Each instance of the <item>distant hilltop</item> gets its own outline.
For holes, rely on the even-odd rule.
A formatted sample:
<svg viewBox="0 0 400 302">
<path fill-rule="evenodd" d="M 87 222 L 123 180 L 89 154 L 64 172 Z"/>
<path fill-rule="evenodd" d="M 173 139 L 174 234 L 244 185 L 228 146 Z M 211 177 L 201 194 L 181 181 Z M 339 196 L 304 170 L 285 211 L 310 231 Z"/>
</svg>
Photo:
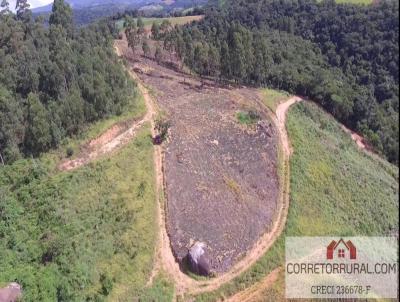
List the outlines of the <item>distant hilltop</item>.
<svg viewBox="0 0 400 302">
<path fill-rule="evenodd" d="M 134 9 L 140 9 L 144 7 L 159 7 L 161 10 L 165 8 L 172 9 L 183 9 L 207 3 L 207 0 L 66 0 L 74 10 L 91 9 L 97 10 L 106 6 L 112 10 L 119 9 L 117 10 Z M 48 5 L 32 9 L 32 13 L 46 13 L 51 12 L 52 4 L 48 4 Z"/>
</svg>

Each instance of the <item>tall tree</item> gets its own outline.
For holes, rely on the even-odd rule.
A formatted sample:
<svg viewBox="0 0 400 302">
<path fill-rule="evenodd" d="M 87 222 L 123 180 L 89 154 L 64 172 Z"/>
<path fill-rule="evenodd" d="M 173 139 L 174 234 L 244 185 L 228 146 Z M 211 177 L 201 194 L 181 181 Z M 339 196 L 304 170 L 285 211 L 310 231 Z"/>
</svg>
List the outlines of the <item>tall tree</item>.
<svg viewBox="0 0 400 302">
<path fill-rule="evenodd" d="M 139 45 L 141 38 L 141 37 L 138 32 L 137 23 L 130 17 L 126 19 L 125 23 L 126 27 L 125 32 L 127 38 L 128 44 L 128 45 L 132 50 L 132 51 L 135 56 L 136 51 L 136 47 Z"/>
<path fill-rule="evenodd" d="M 232 74 L 237 83 L 238 82 L 245 78 L 246 71 L 246 62 L 245 49 L 243 43 L 243 37 L 241 33 L 236 31 L 234 32 L 233 32 L 231 48 L 231 66 Z"/>
<path fill-rule="evenodd" d="M 163 56 L 162 49 L 158 46 L 157 46 L 155 51 L 155 55 L 154 56 L 158 64 L 160 64 L 163 60 Z"/>
<path fill-rule="evenodd" d="M 226 79 L 229 79 L 231 76 L 231 63 L 230 52 L 229 47 L 226 41 L 223 41 L 221 48 L 221 76 Z"/>
<path fill-rule="evenodd" d="M 260 84 L 265 82 L 265 71 L 267 67 L 266 65 L 267 55 L 267 42 L 264 36 L 259 33 L 257 34 L 256 34 L 253 40 L 253 47 L 252 45 L 254 59 L 253 64 L 252 72 L 251 73 L 252 79 L 256 84 Z"/>
<path fill-rule="evenodd" d="M 148 58 L 150 55 L 150 48 L 148 43 L 147 40 L 144 40 L 142 45 L 142 49 L 145 57 Z"/>
<path fill-rule="evenodd" d="M 160 27 L 158 23 L 157 22 L 153 22 L 151 30 L 152 36 L 154 40 L 158 40 L 160 31 Z"/>
<path fill-rule="evenodd" d="M 166 20 L 163 20 L 162 24 L 161 22 L 160 30 L 164 33 L 168 32 L 171 28 L 171 26 L 172 26 L 170 21 L 168 19 L 164 19 Z"/>
<path fill-rule="evenodd" d="M 52 12 L 49 19 L 49 24 L 52 25 L 59 25 L 63 28 L 65 29 L 69 36 L 72 36 L 73 32 L 73 25 L 72 10 L 68 4 L 63 0 L 55 0 L 53 4 L 52 11 Z"/>
<path fill-rule="evenodd" d="M 175 47 L 177 57 L 180 63 L 180 69 L 182 69 L 183 68 L 185 51 L 185 42 L 182 36 L 182 35 L 178 34 L 175 40 Z"/>
<path fill-rule="evenodd" d="M 218 49 L 214 46 L 210 45 L 208 51 L 208 62 L 207 67 L 208 69 L 207 74 L 213 77 L 217 77 L 219 76 L 220 62 L 219 53 Z"/>
<path fill-rule="evenodd" d="M 30 7 L 30 5 L 27 0 L 17 0 L 15 9 L 16 9 L 17 18 L 26 22 L 27 20 L 28 22 L 31 16 L 31 13 L 29 9 Z"/>
<path fill-rule="evenodd" d="M 196 72 L 202 76 L 206 75 L 208 71 L 208 53 L 207 46 L 203 44 L 199 44 L 195 46 L 194 54 L 194 58 L 195 68 Z"/>
<path fill-rule="evenodd" d="M 165 50 L 169 53 L 170 57 L 170 61 L 172 61 L 172 59 L 175 48 L 176 43 L 175 42 L 175 35 L 171 33 L 166 33 L 163 44 L 164 51 Z"/>
<path fill-rule="evenodd" d="M 140 16 L 137 20 L 138 34 L 142 36 L 145 34 L 145 25 L 142 18 Z"/>
<path fill-rule="evenodd" d="M 27 128 L 25 138 L 25 147 L 30 154 L 36 155 L 50 147 L 52 141 L 50 127 L 48 120 L 49 117 L 46 109 L 40 101 L 37 95 L 31 94 L 28 97 L 28 105 Z"/>
<path fill-rule="evenodd" d="M 24 127 L 23 112 L 19 102 L 15 102 L 10 93 L 5 89 L 0 86 L 0 151 L 3 158 L 3 162 L 11 162 L 20 158 L 20 154 L 19 147 L 23 142 L 24 134 Z"/>
</svg>

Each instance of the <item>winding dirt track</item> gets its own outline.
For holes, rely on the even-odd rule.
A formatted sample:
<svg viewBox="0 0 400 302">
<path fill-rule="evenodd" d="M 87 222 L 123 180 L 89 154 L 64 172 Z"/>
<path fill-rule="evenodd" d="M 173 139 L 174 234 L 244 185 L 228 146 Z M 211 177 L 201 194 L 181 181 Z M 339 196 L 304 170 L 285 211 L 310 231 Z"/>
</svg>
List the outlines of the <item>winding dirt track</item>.
<svg viewBox="0 0 400 302">
<path fill-rule="evenodd" d="M 155 253 L 155 264 L 148 285 L 152 283 L 155 276 L 161 271 L 166 272 L 174 283 L 177 296 L 193 295 L 214 290 L 238 276 L 252 265 L 268 250 L 283 231 L 286 221 L 289 204 L 289 161 L 292 150 L 286 129 L 286 116 L 290 107 L 298 102 L 303 101 L 300 97 L 294 96 L 279 105 L 275 113 L 271 118 L 279 132 L 280 143 L 282 147 L 282 160 L 284 176 L 281 182 L 281 191 L 278 214 L 271 230 L 262 236 L 250 251 L 235 265 L 226 273 L 215 278 L 203 281 L 195 280 L 182 272 L 172 253 L 169 237 L 167 233 L 163 195 L 164 190 L 163 155 L 162 147 L 155 145 L 154 154 L 154 165 L 156 178 L 158 202 L 157 213 L 158 226 L 160 231 Z M 72 170 L 82 166 L 95 159 L 114 150 L 130 141 L 143 124 L 150 122 L 152 134 L 155 137 L 155 119 L 158 112 L 157 104 L 148 91 L 134 72 L 129 71 L 130 75 L 134 78 L 144 98 L 147 109 L 147 113 L 141 120 L 133 122 L 127 130 L 113 136 L 103 143 L 94 144 L 89 153 L 79 156 L 75 159 L 66 161 L 60 164 L 59 169 L 64 170 Z M 258 283 L 232 297 L 227 301 L 249 301 L 259 293 L 275 282 L 280 269 L 278 268 L 271 273 Z M 124 55 L 125 41 L 116 41 L 115 50 L 119 57 Z M 361 149 L 366 149 L 362 143 L 362 138 L 351 132 L 351 136 Z"/>
<path fill-rule="evenodd" d="M 224 274 L 212 279 L 204 281 L 198 281 L 191 278 L 182 272 L 172 253 L 170 242 L 165 223 L 165 214 L 162 197 L 164 181 L 163 170 L 163 156 L 161 147 L 155 147 L 154 157 L 157 180 L 157 188 L 159 199 L 158 216 L 158 222 L 160 231 L 158 244 L 156 248 L 155 266 L 149 282 L 150 283 L 160 270 L 166 272 L 174 282 L 177 296 L 190 295 L 215 290 L 223 284 L 232 280 L 251 266 L 268 250 L 280 235 L 285 226 L 289 203 L 289 167 L 288 163 L 290 154 L 290 145 L 285 125 L 286 113 L 290 106 L 302 99 L 298 97 L 293 97 L 286 102 L 278 106 L 276 117 L 271 118 L 279 130 L 279 136 L 283 147 L 284 175 L 286 175 L 283 179 L 278 213 L 277 218 L 270 231 L 262 236 L 254 246 L 231 270 Z M 150 119 L 154 130 L 154 119 L 156 112 L 156 104 L 145 87 L 134 73 L 130 72 L 137 82 L 139 88 L 145 99 L 148 108 L 148 112 L 146 120 Z M 122 56 L 126 47 L 126 41 L 117 41 L 115 45 L 117 54 Z"/>
<path fill-rule="evenodd" d="M 162 200 L 159 201 L 158 218 L 158 222 L 160 229 L 160 238 L 156 253 L 156 263 L 152 276 L 156 275 L 158 270 L 162 269 L 171 277 L 175 284 L 176 294 L 179 296 L 190 294 L 196 294 L 214 290 L 236 277 L 247 269 L 259 259 L 272 245 L 281 233 L 285 225 L 289 202 L 288 193 L 288 178 L 285 178 L 282 188 L 282 192 L 280 205 L 278 213 L 278 218 L 274 224 L 271 231 L 265 234 L 246 255 L 243 259 L 238 262 L 231 270 L 224 274 L 215 278 L 204 281 L 198 281 L 191 278 L 182 272 L 171 251 L 170 242 L 165 223 L 165 213 Z M 285 115 L 288 108 L 293 104 L 300 100 L 300 98 L 293 98 L 279 107 L 280 114 L 274 120 L 280 132 L 280 138 L 283 145 L 285 162 L 288 162 L 290 151 L 286 130 L 284 126 L 285 122 Z M 155 158 L 157 174 L 157 186 L 160 193 L 163 189 L 162 156 L 161 150 L 156 150 Z M 151 98 L 147 90 L 143 85 L 139 85 L 139 89 L 146 98 Z M 147 100 L 146 103 L 154 104 L 154 100 Z M 289 164 L 285 164 L 286 170 Z M 288 175 L 288 171 L 284 174 Z"/>
<path fill-rule="evenodd" d="M 166 272 L 174 283 L 177 296 L 193 295 L 214 290 L 238 276 L 252 265 L 268 250 L 283 231 L 286 221 L 289 204 L 289 161 L 292 150 L 285 125 L 287 112 L 292 105 L 304 99 L 294 96 L 279 105 L 275 113 L 271 118 L 279 132 L 280 143 L 282 147 L 282 160 L 284 176 L 281 182 L 281 190 L 278 214 L 271 230 L 262 236 L 250 251 L 235 265 L 226 273 L 215 278 L 203 281 L 195 280 L 182 272 L 172 253 L 169 237 L 167 233 L 163 195 L 164 190 L 163 155 L 162 147 L 155 145 L 154 154 L 154 165 L 156 178 L 158 202 L 157 213 L 158 226 L 160 231 L 158 243 L 156 247 L 154 268 L 148 284 L 152 283 L 155 276 L 161 271 Z M 73 160 L 65 161 L 58 167 L 62 170 L 72 170 L 84 165 L 100 156 L 110 152 L 130 141 L 135 135 L 138 129 L 146 122 L 150 122 L 152 134 L 155 137 L 155 119 L 158 112 L 157 104 L 148 91 L 134 72 L 128 71 L 135 80 L 144 98 L 147 109 L 146 115 L 139 121 L 133 122 L 127 130 L 120 133 L 103 144 L 95 144 L 91 151 Z M 249 301 L 259 292 L 270 286 L 276 279 L 279 272 L 279 268 L 272 272 L 257 284 L 234 296 L 227 301 Z M 119 57 L 124 56 L 125 41 L 120 41 L 115 42 L 115 50 Z M 360 138 L 351 136 L 362 150 L 366 147 L 359 143 Z"/>
<path fill-rule="evenodd" d="M 281 271 L 282 271 L 282 268 L 278 268 L 274 270 L 261 281 L 248 288 L 243 291 L 236 294 L 227 300 L 225 301 L 228 302 L 252 302 L 254 301 L 258 298 L 260 298 L 260 293 L 261 293 L 272 286 L 277 280 Z"/>
<path fill-rule="evenodd" d="M 107 141 L 103 145 L 103 143 L 94 144 L 91 142 L 88 144 L 93 146 L 88 153 L 84 152 L 74 159 L 65 161 L 60 164 L 58 168 L 63 171 L 70 171 L 78 168 L 85 165 L 101 156 L 111 152 L 117 148 L 122 146 L 129 142 L 136 134 L 139 129 L 147 122 L 151 122 L 151 117 L 149 111 L 140 121 L 134 122 L 132 124 L 127 130 Z M 112 133 L 114 129 L 110 129 Z"/>
<path fill-rule="evenodd" d="M 158 225 L 160 230 L 158 243 L 156 247 L 155 255 L 155 264 L 148 285 L 150 285 L 158 272 L 163 271 L 169 275 L 174 282 L 177 296 L 190 295 L 211 291 L 216 289 L 225 283 L 230 281 L 246 270 L 258 260 L 272 245 L 279 236 L 285 226 L 289 200 L 289 187 L 288 176 L 283 180 L 278 213 L 277 218 L 270 232 L 263 235 L 249 252 L 228 272 L 215 278 L 203 281 L 197 281 L 182 272 L 172 253 L 169 237 L 167 233 L 163 196 L 164 186 L 163 159 L 163 152 L 161 146 L 155 146 L 154 157 L 158 201 L 157 214 Z M 138 129 L 146 122 L 151 122 L 151 127 L 152 135 L 155 136 L 155 120 L 158 110 L 156 103 L 146 88 L 141 82 L 134 72 L 129 71 L 130 75 L 134 78 L 137 83 L 138 87 L 144 98 L 147 109 L 146 115 L 139 121 L 134 122 L 127 130 L 123 132 L 102 144 L 95 144 L 94 148 L 88 153 L 69 161 L 63 162 L 60 166 L 60 170 L 71 170 L 82 166 L 104 154 L 108 153 L 130 141 L 135 135 Z M 284 158 L 285 175 L 289 175 L 288 167 L 288 162 L 291 151 L 290 144 L 285 126 L 286 114 L 290 106 L 302 99 L 298 97 L 294 97 L 278 106 L 276 114 L 272 119 L 279 131 L 279 135 L 282 146 Z M 115 49 L 118 56 L 123 56 L 124 52 L 124 41 L 117 41 L 115 44 Z M 270 280 L 272 276 L 267 276 L 266 280 Z M 262 283 L 263 285 L 271 281 Z"/>
<path fill-rule="evenodd" d="M 301 97 L 295 96 L 282 103 L 280 104 L 279 104 L 276 110 L 277 124 L 281 138 L 282 148 L 283 146 L 283 151 L 286 157 L 288 157 L 292 154 L 292 150 L 286 129 L 286 119 L 287 113 L 290 107 L 296 103 L 304 100 Z"/>
<path fill-rule="evenodd" d="M 154 268 L 148 284 L 150 285 L 158 272 L 163 271 L 169 275 L 174 282 L 176 290 L 176 295 L 180 296 L 187 295 L 191 295 L 214 290 L 236 277 L 247 269 L 257 261 L 272 245 L 281 233 L 285 225 L 289 200 L 288 196 L 289 188 L 288 177 L 283 181 L 277 218 L 270 232 L 263 235 L 254 246 L 231 270 L 224 274 L 212 279 L 204 281 L 197 281 L 182 272 L 172 253 L 169 237 L 167 233 L 163 196 L 164 186 L 163 159 L 163 152 L 161 146 L 155 146 L 154 157 L 158 201 L 157 216 L 160 233 L 156 251 Z M 127 143 L 133 138 L 140 127 L 147 122 L 151 122 L 151 126 L 152 135 L 155 136 L 155 120 L 158 110 L 156 103 L 134 72 L 129 71 L 130 75 L 135 79 L 144 98 L 147 109 L 146 115 L 139 121 L 133 122 L 128 129 L 104 142 L 104 143 L 95 144 L 89 153 L 83 154 L 74 159 L 63 162 L 58 168 L 68 171 L 78 168 L 103 155 L 111 152 L 115 149 Z M 278 107 L 276 114 L 276 118 L 271 118 L 279 131 L 279 136 L 282 144 L 285 164 L 284 165 L 285 169 L 288 169 L 288 161 L 290 154 L 290 145 L 285 127 L 285 120 L 287 111 L 291 105 L 301 100 L 299 97 L 293 97 Z M 124 52 L 124 41 L 117 41 L 115 44 L 115 49 L 118 56 L 122 56 Z M 288 176 L 288 170 L 284 173 Z"/>
</svg>

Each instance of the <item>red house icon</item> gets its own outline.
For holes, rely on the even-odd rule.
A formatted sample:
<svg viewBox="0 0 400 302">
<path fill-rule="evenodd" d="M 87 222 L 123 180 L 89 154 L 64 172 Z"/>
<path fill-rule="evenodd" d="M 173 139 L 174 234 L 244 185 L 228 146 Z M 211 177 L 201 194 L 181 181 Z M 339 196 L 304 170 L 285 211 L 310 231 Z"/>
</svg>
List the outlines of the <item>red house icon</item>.
<svg viewBox="0 0 400 302">
<path fill-rule="evenodd" d="M 348 258 L 352 260 L 356 259 L 356 248 L 350 240 L 346 242 L 342 239 L 341 238 L 338 242 L 334 241 L 333 241 L 328 245 L 327 250 L 327 260 L 331 260 L 335 257 L 335 253 L 337 258 L 343 259 Z"/>
</svg>

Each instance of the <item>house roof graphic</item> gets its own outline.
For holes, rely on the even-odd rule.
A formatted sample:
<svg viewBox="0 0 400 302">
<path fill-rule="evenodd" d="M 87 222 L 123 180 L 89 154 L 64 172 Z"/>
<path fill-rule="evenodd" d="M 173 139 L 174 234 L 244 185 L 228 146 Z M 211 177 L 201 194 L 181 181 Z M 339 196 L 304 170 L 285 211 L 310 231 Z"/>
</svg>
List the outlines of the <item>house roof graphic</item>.
<svg viewBox="0 0 400 302">
<path fill-rule="evenodd" d="M 342 238 L 337 242 L 333 240 L 327 247 L 327 258 L 328 260 L 332 260 L 334 257 L 334 251 L 341 245 L 343 245 L 350 253 L 350 258 L 351 260 L 355 260 L 356 258 L 356 248 L 353 243 L 349 240 L 346 243 Z"/>
</svg>

